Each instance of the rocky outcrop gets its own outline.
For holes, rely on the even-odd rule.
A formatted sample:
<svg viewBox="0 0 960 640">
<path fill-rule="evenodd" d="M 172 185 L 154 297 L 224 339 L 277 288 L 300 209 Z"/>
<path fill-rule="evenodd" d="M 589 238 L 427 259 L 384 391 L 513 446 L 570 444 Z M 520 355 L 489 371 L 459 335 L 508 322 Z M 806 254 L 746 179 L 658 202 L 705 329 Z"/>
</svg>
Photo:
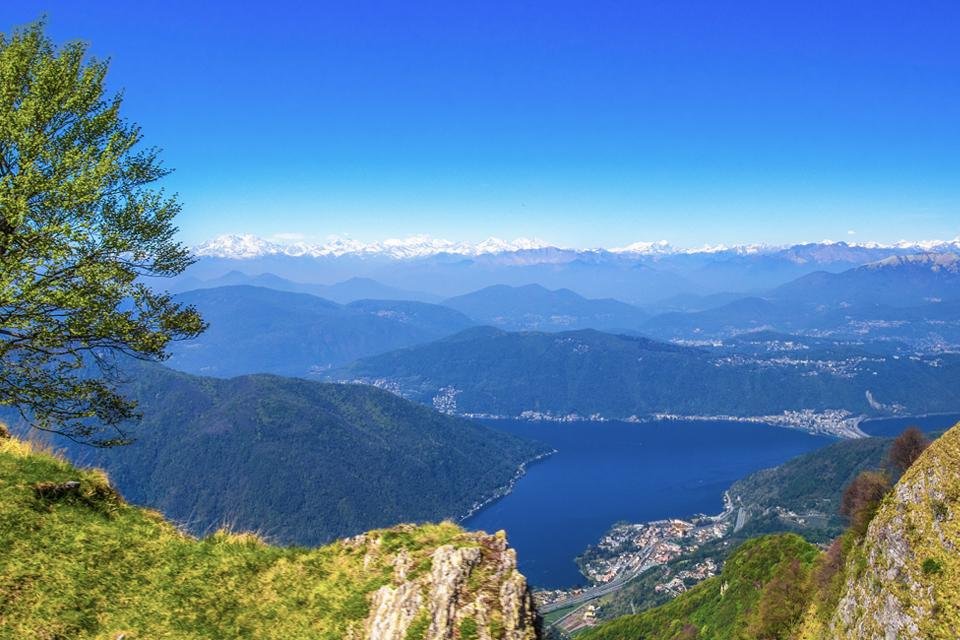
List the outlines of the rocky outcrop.
<svg viewBox="0 0 960 640">
<path fill-rule="evenodd" d="M 927 449 L 905 474 L 882 504 L 860 545 L 852 552 L 847 564 L 845 589 L 829 624 L 829 637 L 838 639 L 927 640 L 960 638 L 960 425 L 950 430 Z"/>
<path fill-rule="evenodd" d="M 366 624 L 366 637 L 370 640 L 448 640 L 464 638 L 479 640 L 532 640 L 539 637 L 535 610 L 525 578 L 516 570 L 516 553 L 507 546 L 505 534 L 500 532 L 494 535 L 471 533 L 467 543 L 447 544 L 437 547 L 430 556 L 429 567 L 411 565 L 409 556 L 401 550 L 393 559 L 393 580 L 380 588 L 372 595 L 370 614 Z M 380 544 L 370 539 L 369 544 Z"/>
</svg>

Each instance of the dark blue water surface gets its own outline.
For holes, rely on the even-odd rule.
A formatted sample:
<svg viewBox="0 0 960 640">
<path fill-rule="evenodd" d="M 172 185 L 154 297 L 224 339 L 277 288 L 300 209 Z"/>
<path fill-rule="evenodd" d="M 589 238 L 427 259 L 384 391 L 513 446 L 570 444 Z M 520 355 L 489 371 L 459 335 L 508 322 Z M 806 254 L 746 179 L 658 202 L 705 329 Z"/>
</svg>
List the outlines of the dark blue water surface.
<svg viewBox="0 0 960 640">
<path fill-rule="evenodd" d="M 697 513 L 719 513 L 722 509 L 722 493 L 736 480 L 756 470 L 780 464 L 790 458 L 835 441 L 830 438 L 765 425 L 719 421 L 674 421 L 638 424 L 614 422 L 542 423 L 516 421 L 489 421 L 489 426 L 552 445 L 559 453 L 531 466 L 512 493 L 482 510 L 465 523 L 468 528 L 490 531 L 506 529 L 511 545 L 517 550 L 520 569 L 534 586 L 552 588 L 571 587 L 585 582 L 573 559 L 618 521 L 638 522 L 670 517 L 688 517 Z"/>
<path fill-rule="evenodd" d="M 960 422 L 960 413 L 953 414 L 941 414 L 912 417 L 902 417 L 867 420 L 860 424 L 862 430 L 872 436 L 898 436 L 906 427 L 915 426 L 926 432 L 937 432 L 946 430 Z"/>
</svg>

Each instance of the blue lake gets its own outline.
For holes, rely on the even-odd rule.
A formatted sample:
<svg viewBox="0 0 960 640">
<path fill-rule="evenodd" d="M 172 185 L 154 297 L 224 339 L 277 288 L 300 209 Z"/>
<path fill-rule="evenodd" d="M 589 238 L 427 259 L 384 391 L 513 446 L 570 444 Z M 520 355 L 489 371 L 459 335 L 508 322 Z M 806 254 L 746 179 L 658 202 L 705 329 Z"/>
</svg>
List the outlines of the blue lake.
<svg viewBox="0 0 960 640">
<path fill-rule="evenodd" d="M 723 509 L 722 494 L 734 481 L 758 469 L 774 466 L 795 456 L 835 441 L 830 438 L 766 425 L 719 421 L 675 421 L 639 424 L 616 422 L 542 423 L 516 421 L 488 421 L 492 427 L 549 444 L 559 452 L 531 467 L 512 493 L 484 509 L 464 523 L 469 528 L 491 531 L 505 529 L 512 546 L 517 550 L 520 569 L 534 586 L 552 588 L 576 586 L 585 582 L 573 559 L 589 545 L 594 543 L 617 521 L 639 522 L 670 517 L 688 517 L 697 513 L 718 513 Z"/>
<path fill-rule="evenodd" d="M 915 426 L 926 432 L 937 432 L 945 430 L 960 422 L 960 413 L 954 414 L 940 414 L 912 417 L 902 417 L 867 420 L 861 424 L 861 429 L 872 436 L 898 436 L 906 427 Z"/>
</svg>

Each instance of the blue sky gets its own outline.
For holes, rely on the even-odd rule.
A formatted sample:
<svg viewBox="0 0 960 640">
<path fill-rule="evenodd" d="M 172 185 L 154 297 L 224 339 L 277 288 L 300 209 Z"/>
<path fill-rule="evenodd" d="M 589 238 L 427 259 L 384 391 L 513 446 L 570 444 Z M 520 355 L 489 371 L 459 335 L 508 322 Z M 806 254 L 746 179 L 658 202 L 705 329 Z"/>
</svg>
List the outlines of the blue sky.
<svg viewBox="0 0 960 640">
<path fill-rule="evenodd" d="M 617 246 L 640 240 L 668 240 L 677 245 L 713 243 L 954 238 L 960 226 L 960 2 L 863 1 L 743 2 L 362 2 L 136 2 L 21 0 L 0 5 L 0 30 L 46 15 L 55 40 L 85 39 L 97 56 L 112 58 L 110 84 L 125 91 L 126 116 L 142 125 L 149 142 L 163 147 L 165 162 L 178 171 L 165 182 L 186 204 L 180 223 L 183 239 L 192 244 L 221 233 L 344 235 L 366 241 L 422 233 L 455 240 L 535 236 L 566 246 Z"/>
</svg>

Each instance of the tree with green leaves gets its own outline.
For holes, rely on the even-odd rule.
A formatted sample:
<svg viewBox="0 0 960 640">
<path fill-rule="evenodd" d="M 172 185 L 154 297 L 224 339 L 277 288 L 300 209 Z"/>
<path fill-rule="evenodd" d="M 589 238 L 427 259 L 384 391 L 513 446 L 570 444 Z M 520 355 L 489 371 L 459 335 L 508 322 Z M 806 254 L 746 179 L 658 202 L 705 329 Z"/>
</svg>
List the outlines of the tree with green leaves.
<svg viewBox="0 0 960 640">
<path fill-rule="evenodd" d="M 197 311 L 176 304 L 168 294 L 152 290 L 144 278 L 176 276 L 193 262 L 188 249 L 175 240 L 174 218 L 181 209 L 179 201 L 154 185 L 170 172 L 161 165 L 157 148 L 143 148 L 141 130 L 121 117 L 122 95 L 106 95 L 107 62 L 89 58 L 85 44 L 76 41 L 57 48 L 45 34 L 43 21 L 0 35 L 0 404 L 16 408 L 32 426 L 102 447 L 126 442 L 124 425 L 137 416 L 135 404 L 122 395 L 122 359 L 163 360 L 170 341 L 194 337 L 205 328 Z"/>
</svg>

